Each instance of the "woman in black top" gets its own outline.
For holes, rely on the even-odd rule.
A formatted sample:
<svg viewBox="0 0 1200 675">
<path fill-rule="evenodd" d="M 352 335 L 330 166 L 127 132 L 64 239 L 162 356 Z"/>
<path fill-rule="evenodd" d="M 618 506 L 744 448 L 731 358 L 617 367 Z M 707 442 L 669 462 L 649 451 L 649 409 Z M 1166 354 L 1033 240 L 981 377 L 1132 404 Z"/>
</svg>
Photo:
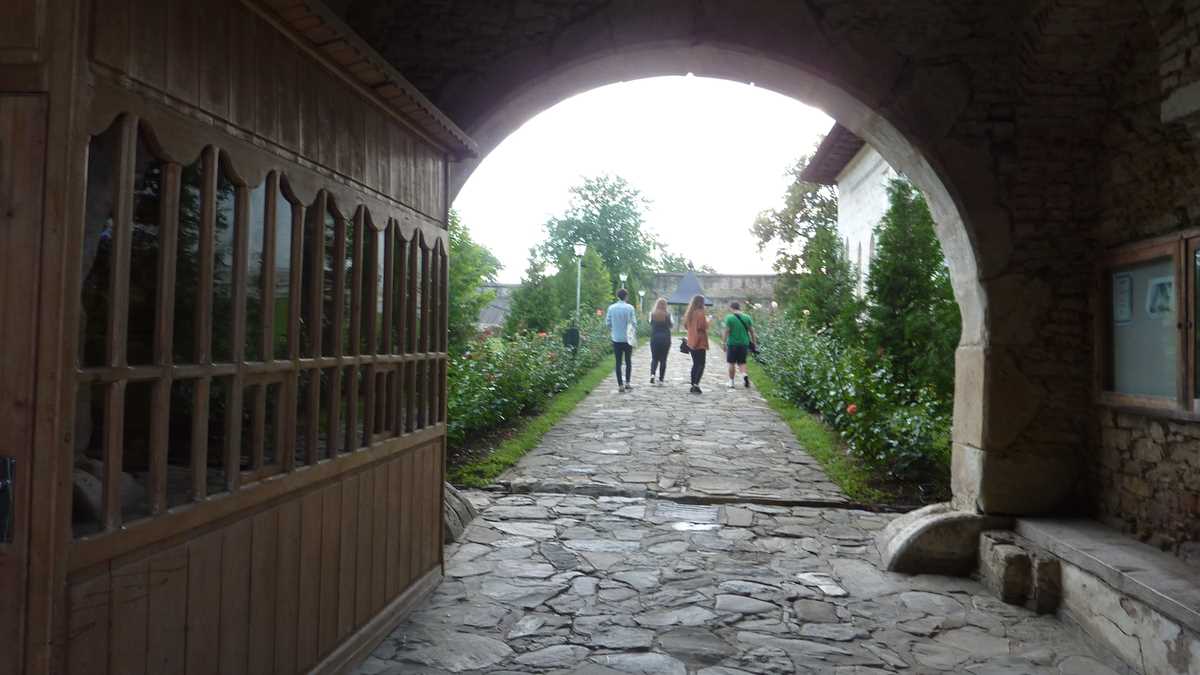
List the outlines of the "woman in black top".
<svg viewBox="0 0 1200 675">
<path fill-rule="evenodd" d="M 672 324 L 670 316 L 667 310 L 667 300 L 661 297 L 656 301 L 654 309 L 650 314 L 652 359 L 650 370 L 651 374 L 650 383 L 654 385 L 656 369 L 658 373 L 657 383 L 662 386 L 665 376 L 666 364 L 672 341 L 671 334 Z"/>
</svg>

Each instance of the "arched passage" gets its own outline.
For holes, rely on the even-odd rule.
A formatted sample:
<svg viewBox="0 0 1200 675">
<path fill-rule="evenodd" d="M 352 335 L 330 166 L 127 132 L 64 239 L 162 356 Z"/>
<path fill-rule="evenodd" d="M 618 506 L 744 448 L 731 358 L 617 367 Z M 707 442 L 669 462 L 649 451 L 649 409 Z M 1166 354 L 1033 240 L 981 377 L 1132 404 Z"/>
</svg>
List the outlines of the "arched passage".
<svg viewBox="0 0 1200 675">
<path fill-rule="evenodd" d="M 955 412 L 956 452 L 977 457 L 983 446 L 985 379 L 989 341 L 987 278 L 980 270 L 1002 270 L 1006 264 L 1007 222 L 1004 212 L 996 207 L 996 189 L 988 170 L 986 153 L 972 153 L 957 145 L 902 132 L 887 116 L 807 69 L 726 46 L 704 45 L 683 47 L 650 46 L 565 65 L 516 90 L 477 118 L 475 125 L 467 130 L 479 145 L 483 156 L 533 116 L 576 93 L 615 82 L 650 76 L 686 73 L 749 82 L 822 108 L 876 147 L 889 163 L 909 176 L 927 195 L 951 269 L 956 296 L 964 318 L 958 360 L 959 377 Z M 963 508 L 975 508 L 985 475 L 979 468 L 961 474 L 955 485 Z M 452 170 L 452 192 L 460 188 L 480 160 L 458 162 Z M 1043 502 L 1034 509 L 1051 508 L 1057 496 L 1043 491 Z"/>
<path fill-rule="evenodd" d="M 1186 65 L 1162 57 L 1138 36 L 1169 34 L 1172 45 L 1190 39 L 1191 31 L 1163 31 L 1184 21 L 1177 2 L 1129 3 L 1114 2 L 943 3 L 932 0 L 887 0 L 869 3 L 809 2 L 710 3 L 675 0 L 650 3 L 620 0 L 560 4 L 518 0 L 491 5 L 402 3 L 354 0 L 344 13 L 350 23 L 487 150 L 528 117 L 572 94 L 621 79 L 687 73 L 754 83 L 817 105 L 878 148 L 888 161 L 908 175 L 929 195 L 964 317 L 963 339 L 957 354 L 953 484 L 957 508 L 987 513 L 1028 514 L 1087 508 L 1085 469 L 1093 466 L 1095 424 L 1092 303 L 1096 239 L 1105 200 L 1106 130 L 1123 124 L 1137 136 L 1165 120 L 1186 117 L 1195 106 Z M 1114 86 L 1139 117 L 1132 122 L 1114 117 Z M 472 167 L 468 162 L 455 169 L 452 182 L 459 186 Z M 1160 90 L 1166 98 L 1160 119 L 1155 98 Z"/>
</svg>

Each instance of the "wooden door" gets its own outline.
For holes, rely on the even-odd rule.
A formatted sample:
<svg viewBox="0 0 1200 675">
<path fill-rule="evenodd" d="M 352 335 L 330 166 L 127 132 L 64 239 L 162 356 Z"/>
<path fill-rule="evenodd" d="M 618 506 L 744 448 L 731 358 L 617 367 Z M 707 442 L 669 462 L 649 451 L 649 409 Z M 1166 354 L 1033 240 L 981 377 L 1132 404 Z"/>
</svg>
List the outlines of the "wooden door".
<svg viewBox="0 0 1200 675">
<path fill-rule="evenodd" d="M 41 95 L 0 95 L 0 528 L 0 643 L 0 673 L 20 673 L 24 656 L 27 592 L 33 422 L 35 344 L 37 337 L 36 302 L 41 224 L 45 151 L 46 98 Z"/>
</svg>

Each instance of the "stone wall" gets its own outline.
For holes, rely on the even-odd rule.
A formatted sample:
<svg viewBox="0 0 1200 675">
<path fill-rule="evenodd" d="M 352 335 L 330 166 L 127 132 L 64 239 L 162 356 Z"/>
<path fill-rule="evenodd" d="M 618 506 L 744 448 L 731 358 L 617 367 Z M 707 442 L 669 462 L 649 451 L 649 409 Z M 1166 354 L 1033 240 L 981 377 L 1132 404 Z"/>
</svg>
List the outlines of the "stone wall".
<svg viewBox="0 0 1200 675">
<path fill-rule="evenodd" d="M 1142 541 L 1177 555 L 1200 568 L 1200 425 L 1153 418 L 1129 413 L 1104 410 L 1100 414 L 1099 460 L 1094 466 L 1093 487 L 1097 510 L 1105 522 L 1132 534 Z"/>
<path fill-rule="evenodd" d="M 714 302 L 715 306 L 726 306 L 730 301 L 751 302 L 758 304 L 769 304 L 774 298 L 775 275 L 738 275 L 716 274 L 696 274 L 706 297 Z M 680 273 L 657 273 L 649 289 L 644 303 L 648 308 L 657 297 L 669 297 L 676 288 L 684 274 Z"/>
<path fill-rule="evenodd" d="M 1104 156 L 1101 210 L 1097 230 L 1099 251 L 1198 226 L 1200 216 L 1200 167 L 1195 140 L 1188 130 L 1189 123 L 1179 91 L 1200 76 L 1192 47 L 1197 43 L 1195 27 L 1188 27 L 1182 3 L 1163 3 L 1156 18 L 1161 33 L 1130 36 L 1141 48 L 1129 52 L 1115 90 L 1114 111 L 1104 131 Z M 1089 512 L 1103 522 L 1200 566 L 1200 424 L 1167 416 L 1154 416 L 1094 405 L 1092 454 L 1086 462 Z M 1096 289 L 1092 298 L 1094 312 L 1109 300 Z"/>
</svg>

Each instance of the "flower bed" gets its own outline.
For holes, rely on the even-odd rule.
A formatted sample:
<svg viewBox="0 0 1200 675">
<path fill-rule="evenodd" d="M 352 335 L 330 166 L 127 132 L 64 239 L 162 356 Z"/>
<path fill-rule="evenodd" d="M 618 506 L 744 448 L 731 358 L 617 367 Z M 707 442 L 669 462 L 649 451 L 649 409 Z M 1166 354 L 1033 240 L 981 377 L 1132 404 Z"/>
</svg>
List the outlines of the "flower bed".
<svg viewBox="0 0 1200 675">
<path fill-rule="evenodd" d="M 553 395 L 566 389 L 610 353 L 612 345 L 602 321 L 586 317 L 581 328 L 580 344 L 577 350 L 564 347 L 561 330 L 549 334 L 521 333 L 507 337 L 482 337 L 471 343 L 463 353 L 452 355 L 449 367 L 448 442 L 451 447 L 459 447 L 469 438 L 510 424 L 522 416 L 539 412 Z"/>
<path fill-rule="evenodd" d="M 936 399 L 931 391 L 911 389 L 893 378 L 884 360 L 871 357 L 859 346 L 842 344 L 826 333 L 808 331 L 797 321 L 777 319 L 761 329 L 760 362 L 785 396 L 797 404 L 819 415 L 838 432 L 847 444 L 848 452 L 882 476 L 895 481 L 924 483 L 932 480 L 940 490 L 948 477 L 951 416 L 948 403 Z"/>
</svg>

